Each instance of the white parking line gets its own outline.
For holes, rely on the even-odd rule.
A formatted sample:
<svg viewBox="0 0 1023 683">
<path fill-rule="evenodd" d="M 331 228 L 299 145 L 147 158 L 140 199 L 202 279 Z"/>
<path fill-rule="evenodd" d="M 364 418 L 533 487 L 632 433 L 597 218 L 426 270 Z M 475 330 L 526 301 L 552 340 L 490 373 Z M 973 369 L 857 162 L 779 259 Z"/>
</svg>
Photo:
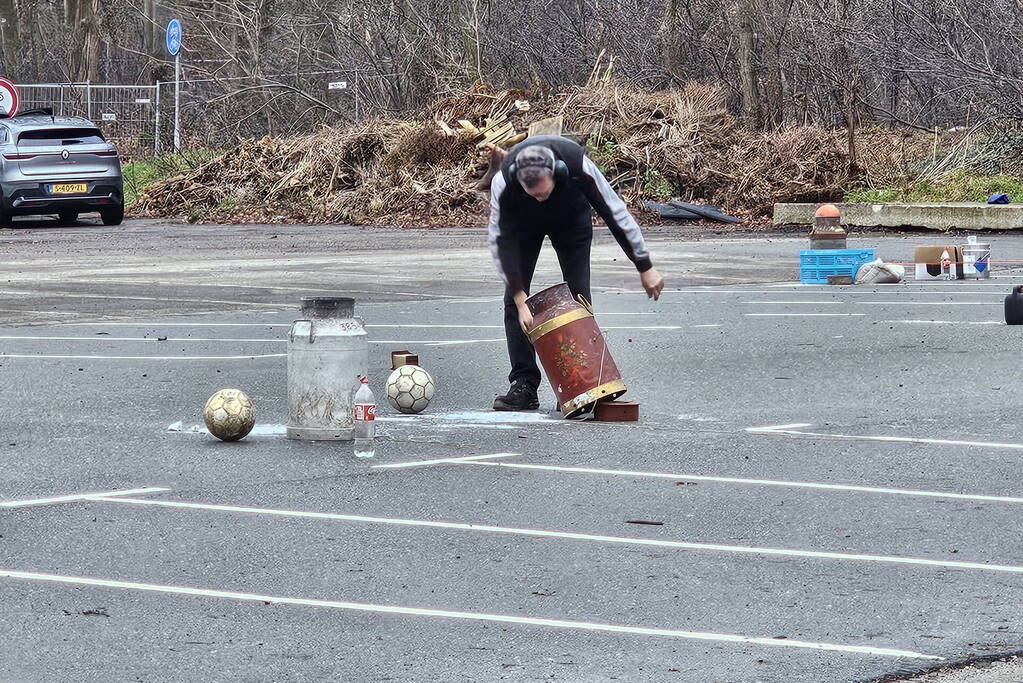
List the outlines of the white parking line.
<svg viewBox="0 0 1023 683">
<path fill-rule="evenodd" d="M 465 330 L 474 329 L 504 329 L 504 325 L 440 324 L 369 324 L 364 327 L 371 329 L 375 328 L 386 329 L 461 329 Z M 601 329 L 608 330 L 679 330 L 684 328 L 682 326 L 666 325 L 639 326 L 601 326 Z M 604 315 L 597 313 L 598 318 Z"/>
<path fill-rule="evenodd" d="M 331 600 L 300 598 L 137 582 L 0 569 L 0 577 L 4 578 L 132 590 L 177 595 L 184 595 L 264 603 L 340 609 L 354 611 L 542 626 L 553 628 L 715 641 L 842 652 L 879 656 L 937 660 L 941 657 L 906 650 L 776 638 L 634 626 L 582 621 L 434 609 Z"/>
<path fill-rule="evenodd" d="M 726 285 L 718 286 L 712 285 L 705 289 L 670 290 L 671 294 L 714 295 L 724 295 L 747 296 L 753 295 L 782 296 L 820 296 L 825 294 L 843 296 L 861 296 L 865 297 L 901 295 L 978 296 L 994 294 L 990 291 L 977 291 L 973 288 L 989 286 L 1003 291 L 1007 285 L 1002 283 L 989 285 L 971 283 L 960 287 L 936 288 L 931 285 L 905 285 L 897 287 L 879 287 L 875 289 L 870 286 L 857 285 L 854 289 L 846 287 L 836 290 L 835 286 L 819 285 L 779 285 L 777 289 L 751 289 L 731 288 Z M 639 289 L 634 293 L 642 293 Z"/>
<path fill-rule="evenodd" d="M 218 342 L 241 343 L 286 343 L 285 339 L 233 338 L 180 338 L 170 337 L 166 338 L 148 337 L 123 337 L 101 336 L 80 337 L 70 336 L 40 336 L 18 335 L 0 335 L 0 340 L 62 341 L 101 342 L 133 342 L 156 343 L 175 343 L 182 342 L 205 343 Z"/>
<path fill-rule="evenodd" d="M 1003 306 L 1003 301 L 946 301 L 942 302 L 934 301 L 927 302 L 907 301 L 856 301 L 855 305 L 886 305 L 897 306 L 901 305 L 912 306 L 945 306 L 952 305 L 975 306 L 982 306 L 986 305 L 993 306 Z"/>
<path fill-rule="evenodd" d="M 1004 326 L 1006 323 L 997 320 L 981 321 L 966 321 L 960 320 L 956 321 L 948 320 L 936 320 L 911 319 L 907 320 L 883 320 L 877 322 L 884 324 L 938 324 L 969 325 L 989 325 Z"/>
<path fill-rule="evenodd" d="M 844 305 L 849 302 L 829 300 L 825 301 L 803 300 L 799 301 L 785 300 L 770 301 L 762 300 L 756 301 L 744 301 L 739 303 L 749 305 Z"/>
<path fill-rule="evenodd" d="M 79 360 L 147 360 L 170 361 L 204 361 L 249 360 L 286 357 L 285 353 L 273 354 L 226 356 L 123 356 L 89 355 L 17 354 L 0 353 L 0 358 L 15 359 L 57 359 L 64 360 L 68 359 Z"/>
<path fill-rule="evenodd" d="M 181 298 L 154 297 L 123 295 L 108 295 L 68 293 L 59 291 L 5 290 L 0 290 L 0 294 L 10 296 L 41 297 L 52 296 L 58 298 L 101 299 L 162 302 L 171 303 L 221 304 L 272 308 L 278 310 L 290 308 L 289 304 L 277 303 L 266 303 L 246 301 Z"/>
<path fill-rule="evenodd" d="M 118 497 L 105 498 L 93 497 L 92 499 L 121 504 L 204 510 L 262 515 L 358 522 L 373 524 L 445 529 L 546 538 L 553 538 L 613 544 L 648 546 L 688 550 L 790 557 L 898 564 L 1013 573 L 1023 573 L 1023 566 L 993 564 L 989 563 L 922 558 L 751 546 L 744 546 L 602 535 L 478 524 L 411 519 L 376 517 L 371 516 L 198 503 Z"/>
<path fill-rule="evenodd" d="M 116 342 L 167 343 L 169 344 L 187 342 L 206 343 L 215 343 L 220 342 L 235 343 L 284 344 L 288 341 L 284 339 L 234 338 L 175 338 L 159 339 L 155 337 L 94 337 L 7 335 L 2 335 L 0 340 L 13 341 L 67 341 L 101 343 Z M 442 346 L 499 343 L 507 341 L 503 337 L 490 339 L 444 340 L 371 340 L 367 343 L 381 345 L 398 345 L 403 344 L 429 346 Z M 104 358 L 107 356 L 77 356 L 0 354 L 1 357 L 24 358 Z M 190 358 L 207 360 L 217 358 L 229 359 L 277 357 L 286 354 L 265 354 L 263 355 L 215 357 L 190 357 Z M 123 359 L 156 358 L 147 356 L 139 357 L 113 357 Z M 164 360 L 184 357 L 160 357 Z"/>
<path fill-rule="evenodd" d="M 514 457 L 522 454 L 517 453 L 495 453 L 497 454 L 466 456 L 409 462 L 393 463 L 372 466 L 372 468 L 389 469 L 415 467 L 437 464 L 448 463 L 455 463 L 476 461 L 495 458 Z"/>
<path fill-rule="evenodd" d="M 801 437 L 824 438 L 838 440 L 853 440 L 934 445 L 967 446 L 1002 449 L 1023 450 L 1023 444 L 979 441 L 955 440 L 914 437 L 851 435 L 802 431 L 796 428 L 811 426 L 807 424 L 796 424 L 771 427 L 761 427 L 747 428 L 745 432 L 759 434 L 793 436 Z"/>
<path fill-rule="evenodd" d="M 196 322 L 143 322 L 110 321 L 106 322 L 76 322 L 62 323 L 61 327 L 134 327 L 157 328 L 161 327 L 174 328 L 201 327 L 291 327 L 292 323 L 218 323 Z"/>
<path fill-rule="evenodd" d="M 464 464 L 526 470 L 530 470 L 638 478 L 651 478 L 733 484 L 760 486 L 770 486 L 893 495 L 972 500 L 988 502 L 1023 504 L 1023 497 L 999 496 L 995 495 L 955 493 L 912 489 L 902 489 L 861 485 L 833 484 L 810 482 L 696 475 L 687 473 L 668 473 L 565 466 L 543 465 L 524 463 L 468 462 Z"/>
<path fill-rule="evenodd" d="M 78 315 L 78 312 L 49 310 L 48 311 L 24 309 L 13 309 L 1 308 L 0 312 L 7 313 L 29 314 L 50 315 Z"/>
<path fill-rule="evenodd" d="M 898 285 L 890 284 L 864 285 L 857 285 L 858 291 L 846 289 L 842 292 L 856 294 L 873 294 L 884 293 L 889 294 L 895 292 L 957 294 L 970 294 L 970 289 L 985 287 L 1005 288 L 1005 283 L 970 281 L 949 282 L 946 286 L 939 280 L 919 281 L 911 280 Z M 827 285 L 792 283 L 763 284 L 774 289 L 768 290 L 761 293 L 776 293 L 787 288 L 794 291 L 784 293 L 819 293 L 834 290 L 833 286 Z"/>
<path fill-rule="evenodd" d="M 407 345 L 436 346 L 449 346 L 496 343 L 505 343 L 507 339 L 503 338 L 483 339 L 455 340 L 375 340 L 368 341 L 370 344 L 383 345 Z"/>
<path fill-rule="evenodd" d="M 132 489 L 116 491 L 76 494 L 46 498 L 27 500 L 4 501 L 0 502 L 0 508 L 14 508 L 54 504 L 93 499 L 97 497 L 110 498 L 112 497 L 163 492 L 171 489 L 156 487 L 144 487 Z"/>
<path fill-rule="evenodd" d="M 309 293 L 328 293 L 335 294 L 339 291 L 335 288 L 325 289 L 312 287 L 257 284 L 241 284 L 218 282 L 206 282 L 190 280 L 181 281 L 167 280 L 147 280 L 144 284 L 168 285 L 177 287 L 184 286 L 208 288 L 226 288 L 300 292 Z M 77 284 L 98 283 L 120 284 L 129 285 L 135 287 L 139 285 L 138 279 L 88 278 L 76 278 L 72 280 Z M 410 296 L 423 296 L 422 292 L 410 292 L 383 290 L 369 290 L 351 289 L 346 287 L 343 291 L 347 294 L 361 293 L 370 294 Z M 57 278 L 33 278 L 30 282 L 53 281 L 67 283 L 67 279 Z M 442 295 L 438 294 L 433 296 L 448 299 L 458 298 L 455 295 Z M 390 280 L 395 280 L 390 276 L 383 276 Z M 469 280 L 473 282 L 478 282 L 483 280 Z"/>
<path fill-rule="evenodd" d="M 811 423 L 792 423 L 788 424 L 759 427 L 754 427 L 746 428 L 746 432 L 763 432 L 785 430 L 812 426 Z"/>
<path fill-rule="evenodd" d="M 743 315 L 747 317 L 859 317 L 867 315 L 862 313 L 744 313 Z"/>
</svg>

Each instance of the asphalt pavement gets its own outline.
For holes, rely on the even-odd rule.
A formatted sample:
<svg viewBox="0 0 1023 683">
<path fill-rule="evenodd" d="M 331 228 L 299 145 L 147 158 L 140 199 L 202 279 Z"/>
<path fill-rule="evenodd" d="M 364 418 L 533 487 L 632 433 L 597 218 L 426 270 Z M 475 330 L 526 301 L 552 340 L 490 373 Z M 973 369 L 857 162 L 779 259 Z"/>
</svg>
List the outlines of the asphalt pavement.
<svg viewBox="0 0 1023 683">
<path fill-rule="evenodd" d="M 722 236 L 677 227 L 649 230 L 652 253 L 669 286 L 660 303 L 645 299 L 635 273 L 605 235 L 593 251 L 597 315 L 643 419 L 634 425 L 567 422 L 549 414 L 554 394 L 544 387 L 541 412 L 495 415 L 489 403 L 507 387 L 499 288 L 479 230 L 410 231 L 294 226 L 195 226 L 145 221 L 117 230 L 84 224 L 68 230 L 34 222 L 0 234 L 4 302 L 0 306 L 1 463 L 0 492 L 0 679 L 18 681 L 570 680 L 574 681 L 877 681 L 1023 650 L 1018 604 L 1023 595 L 1018 461 L 1023 453 L 1018 330 L 1002 324 L 1002 299 L 1019 276 L 1023 238 L 992 238 L 997 269 L 992 280 L 847 287 L 801 286 L 794 280 L 802 236 Z M 302 295 L 355 295 L 372 340 L 370 378 L 380 390 L 393 348 L 417 350 L 439 389 L 427 413 L 409 419 L 382 406 L 376 458 L 356 461 L 349 445 L 286 441 L 285 336 Z M 257 406 L 259 432 L 236 444 L 222 444 L 200 430 L 202 405 L 211 392 L 229 386 L 245 389 Z M 913 245 L 940 241 L 932 235 L 858 236 L 850 240 L 891 261 L 909 261 Z M 558 282 L 556 262 L 545 256 L 536 284 Z M 1014 681 L 1011 661 L 997 670 Z"/>
</svg>

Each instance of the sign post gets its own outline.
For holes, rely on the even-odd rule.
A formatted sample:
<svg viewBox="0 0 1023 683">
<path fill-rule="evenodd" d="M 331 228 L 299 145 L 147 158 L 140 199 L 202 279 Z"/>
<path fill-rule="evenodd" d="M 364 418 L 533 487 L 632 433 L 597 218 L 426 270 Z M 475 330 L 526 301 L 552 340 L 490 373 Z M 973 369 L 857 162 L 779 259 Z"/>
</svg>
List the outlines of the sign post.
<svg viewBox="0 0 1023 683">
<path fill-rule="evenodd" d="M 181 78 L 180 51 L 182 44 L 183 32 L 180 20 L 174 19 L 169 22 L 166 32 L 166 46 L 169 54 L 175 58 L 175 84 L 174 97 L 175 105 L 174 122 L 173 149 L 176 154 L 180 151 L 180 82 Z"/>
<path fill-rule="evenodd" d="M 12 117 L 18 112 L 20 104 L 20 97 L 19 92 L 15 84 L 6 78 L 0 78 L 0 115 L 7 117 Z"/>
</svg>

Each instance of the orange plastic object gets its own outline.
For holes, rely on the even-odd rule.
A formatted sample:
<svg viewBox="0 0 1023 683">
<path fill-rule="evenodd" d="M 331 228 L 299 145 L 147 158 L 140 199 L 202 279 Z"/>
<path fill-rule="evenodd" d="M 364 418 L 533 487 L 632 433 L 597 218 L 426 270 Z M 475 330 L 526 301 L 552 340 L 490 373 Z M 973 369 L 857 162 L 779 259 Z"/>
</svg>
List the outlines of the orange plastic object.
<svg viewBox="0 0 1023 683">
<path fill-rule="evenodd" d="M 835 204 L 823 204 L 815 211 L 815 218 L 840 218 L 840 210 Z"/>
</svg>

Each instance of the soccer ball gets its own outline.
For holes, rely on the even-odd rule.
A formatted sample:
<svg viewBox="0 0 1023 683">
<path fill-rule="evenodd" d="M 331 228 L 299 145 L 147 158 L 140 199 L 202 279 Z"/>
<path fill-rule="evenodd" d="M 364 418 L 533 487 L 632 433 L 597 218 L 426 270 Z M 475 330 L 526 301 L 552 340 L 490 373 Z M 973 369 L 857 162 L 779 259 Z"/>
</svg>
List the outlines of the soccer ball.
<svg viewBox="0 0 1023 683">
<path fill-rule="evenodd" d="M 207 402 L 204 409 L 204 421 L 210 433 L 224 441 L 237 441 L 248 435 L 255 425 L 255 411 L 251 401 L 243 391 L 235 389 L 224 389 L 215 393 Z"/>
<path fill-rule="evenodd" d="M 394 370 L 386 382 L 386 392 L 389 403 L 396 409 L 402 413 L 413 414 L 419 413 L 426 409 L 435 393 L 435 384 L 429 373 L 421 367 L 414 365 L 403 365 Z"/>
</svg>

